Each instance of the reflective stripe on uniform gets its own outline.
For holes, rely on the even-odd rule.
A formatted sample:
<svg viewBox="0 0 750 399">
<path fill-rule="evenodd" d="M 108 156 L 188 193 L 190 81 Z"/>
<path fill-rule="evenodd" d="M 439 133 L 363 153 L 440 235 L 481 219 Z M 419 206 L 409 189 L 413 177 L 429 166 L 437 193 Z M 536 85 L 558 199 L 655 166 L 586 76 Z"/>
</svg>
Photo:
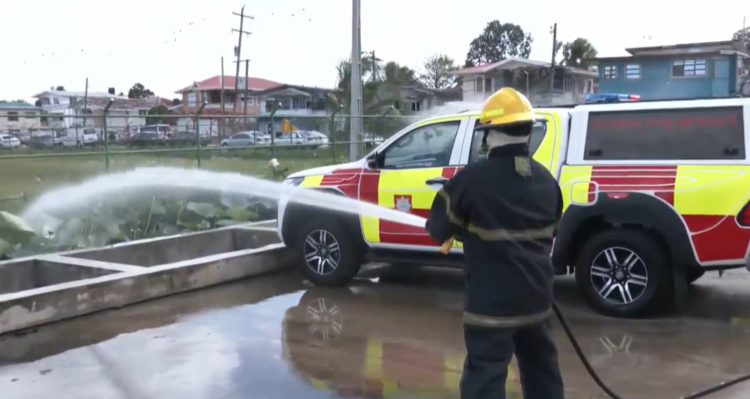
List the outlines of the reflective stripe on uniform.
<svg viewBox="0 0 750 399">
<path fill-rule="evenodd" d="M 450 222 L 465 229 L 470 233 L 474 234 L 486 241 L 530 241 L 540 239 L 551 239 L 554 235 L 556 226 L 554 224 L 542 228 L 534 229 L 513 230 L 500 228 L 494 229 L 488 229 L 477 226 L 472 223 L 467 223 L 452 212 L 451 207 L 451 201 L 450 197 L 442 188 L 438 193 L 443 199 L 445 203 L 447 216 Z"/>
<path fill-rule="evenodd" d="M 536 314 L 531 315 L 507 317 L 487 316 L 464 311 L 463 316 L 463 322 L 468 325 L 480 327 L 499 328 L 504 328 L 519 327 L 538 323 L 548 318 L 552 314 L 552 309 L 547 309 L 546 311 Z"/>
</svg>

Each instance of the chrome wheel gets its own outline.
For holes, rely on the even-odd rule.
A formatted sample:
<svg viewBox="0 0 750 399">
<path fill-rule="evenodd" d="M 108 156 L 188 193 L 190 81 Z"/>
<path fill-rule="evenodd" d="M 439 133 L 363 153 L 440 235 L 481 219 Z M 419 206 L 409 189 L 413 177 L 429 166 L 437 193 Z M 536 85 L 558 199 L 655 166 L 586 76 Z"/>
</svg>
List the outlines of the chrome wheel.
<svg viewBox="0 0 750 399">
<path fill-rule="evenodd" d="M 343 316 L 341 310 L 335 303 L 331 303 L 325 298 L 318 298 L 307 306 L 306 310 L 309 323 L 309 333 L 315 337 L 319 337 L 322 341 L 326 342 L 337 337 L 342 333 L 343 327 Z"/>
<path fill-rule="evenodd" d="M 309 233 L 305 239 L 305 243 L 303 247 L 304 255 L 306 266 L 316 274 L 322 276 L 330 274 L 334 272 L 338 266 L 341 260 L 341 253 L 339 244 L 334 235 L 327 231 L 322 230 L 314 230 Z"/>
<path fill-rule="evenodd" d="M 645 262 L 632 250 L 621 247 L 611 247 L 603 250 L 595 257 L 591 265 L 591 282 L 597 294 L 608 302 L 620 305 L 630 304 L 642 296 L 648 284 L 648 272 Z"/>
</svg>

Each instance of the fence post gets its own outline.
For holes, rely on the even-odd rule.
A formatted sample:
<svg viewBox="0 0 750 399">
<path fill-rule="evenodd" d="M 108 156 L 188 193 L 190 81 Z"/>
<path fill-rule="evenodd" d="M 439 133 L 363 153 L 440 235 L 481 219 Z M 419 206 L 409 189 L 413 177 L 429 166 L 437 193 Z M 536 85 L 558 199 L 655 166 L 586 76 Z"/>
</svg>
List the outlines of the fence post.
<svg viewBox="0 0 750 399">
<path fill-rule="evenodd" d="M 111 97 L 103 112 L 103 130 L 105 149 L 105 170 L 109 171 L 110 161 L 109 137 L 107 126 L 107 116 L 110 108 L 114 101 Z"/>
<path fill-rule="evenodd" d="M 201 166 L 201 156 L 200 129 L 199 120 L 200 116 L 207 104 L 207 101 L 204 100 L 201 106 L 198 110 L 195 115 L 196 139 L 196 153 L 197 167 L 200 168 Z"/>
<path fill-rule="evenodd" d="M 330 117 L 330 139 L 332 147 L 332 152 L 333 162 L 336 163 L 336 139 L 335 122 L 335 118 L 336 114 L 343 110 L 343 105 L 339 104 L 333 112 Z"/>
<path fill-rule="evenodd" d="M 276 113 L 279 109 L 281 107 L 281 103 L 277 103 L 273 105 L 273 107 L 272 111 L 270 115 L 271 131 L 271 152 L 272 158 L 275 154 L 275 123 L 274 118 Z"/>
</svg>

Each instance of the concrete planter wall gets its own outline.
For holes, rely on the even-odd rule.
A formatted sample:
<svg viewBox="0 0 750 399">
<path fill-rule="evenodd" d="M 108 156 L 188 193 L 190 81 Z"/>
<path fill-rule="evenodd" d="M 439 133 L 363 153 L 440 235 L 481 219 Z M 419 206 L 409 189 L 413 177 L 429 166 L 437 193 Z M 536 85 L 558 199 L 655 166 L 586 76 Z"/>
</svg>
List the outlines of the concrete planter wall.
<svg viewBox="0 0 750 399">
<path fill-rule="evenodd" d="M 291 264 L 291 258 L 274 229 L 257 225 L 248 225 L 191 234 L 130 242 L 100 249 L 75 251 L 0 262 L 0 334 L 107 309 L 117 307 L 283 269 Z"/>
</svg>

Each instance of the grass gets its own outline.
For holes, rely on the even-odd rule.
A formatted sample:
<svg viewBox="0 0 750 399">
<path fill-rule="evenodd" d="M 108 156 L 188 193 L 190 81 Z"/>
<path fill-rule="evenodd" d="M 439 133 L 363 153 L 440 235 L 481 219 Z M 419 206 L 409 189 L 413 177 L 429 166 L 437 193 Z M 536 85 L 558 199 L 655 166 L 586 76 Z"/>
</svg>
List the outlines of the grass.
<svg viewBox="0 0 750 399">
<path fill-rule="evenodd" d="M 108 172 L 105 166 L 105 158 L 103 153 L 92 153 L 100 150 L 90 150 L 70 151 L 46 151 L 0 152 L 0 210 L 18 213 L 37 196 L 56 187 L 78 183 L 88 178 Z M 282 179 L 283 175 L 274 176 L 268 165 L 270 158 L 277 158 L 280 163 L 280 169 L 286 174 L 313 167 L 346 161 L 345 146 L 337 147 L 336 162 L 331 148 L 315 149 L 291 149 L 275 148 L 272 155 L 271 149 L 259 149 L 223 150 L 210 148 L 201 150 L 201 169 L 236 172 L 261 177 Z M 197 167 L 197 155 L 195 147 L 168 151 L 151 152 L 126 151 L 120 148 L 113 148 L 110 157 L 109 172 L 126 171 L 137 167 L 154 166 L 167 166 L 189 168 Z"/>
</svg>

